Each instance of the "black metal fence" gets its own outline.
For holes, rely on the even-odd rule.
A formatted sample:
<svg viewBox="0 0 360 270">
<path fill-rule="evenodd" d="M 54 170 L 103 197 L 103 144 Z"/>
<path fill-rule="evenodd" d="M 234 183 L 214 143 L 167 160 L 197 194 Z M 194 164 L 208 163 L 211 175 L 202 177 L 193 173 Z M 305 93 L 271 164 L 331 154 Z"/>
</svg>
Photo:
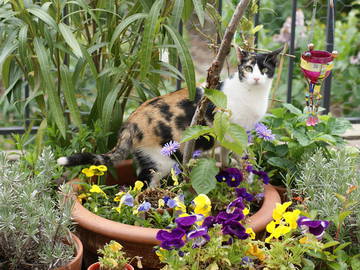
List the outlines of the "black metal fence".
<svg viewBox="0 0 360 270">
<path fill-rule="evenodd" d="M 335 7 L 333 10 L 330 6 L 331 0 L 327 0 L 326 31 L 326 50 L 330 52 L 334 50 L 334 29 L 335 27 L 333 18 L 337 15 L 335 13 L 337 1 L 333 0 Z M 0 135 L 4 135 L 14 133 L 24 133 L 29 128 L 30 120 L 30 108 L 28 104 L 25 108 L 24 122 L 24 126 L 4 127 L 0 127 Z M 296 15 L 298 0 L 292 0 L 291 11 L 291 28 L 289 50 L 289 54 L 295 54 Z M 332 76 L 331 75 L 325 79 L 323 90 L 323 105 L 326 113 L 329 112 L 330 107 L 331 85 Z M 287 89 L 287 102 L 291 104 L 292 98 L 294 63 L 294 58 L 290 58 L 288 64 Z M 261 24 L 261 14 L 259 11 L 255 17 L 255 25 Z M 28 85 L 25 85 L 24 90 L 24 97 L 26 100 L 29 96 L 29 89 Z M 218 5 L 218 10 L 219 14 L 222 14 L 223 0 L 219 0 Z M 348 119 L 354 123 L 360 123 L 360 118 L 354 117 Z M 177 30 L 182 34 L 183 32 L 183 23 L 181 21 Z M 35 133 L 39 127 L 36 126 L 31 127 L 31 132 Z M 181 87 L 181 81 L 178 79 L 176 85 L 178 89 Z M 255 41 L 256 45 L 258 41 L 258 36 L 256 33 Z M 259 7 L 261 7 L 261 0 L 258 0 Z M 181 64 L 179 63 L 178 68 L 181 72 Z M 218 44 L 220 41 L 218 37 Z M 66 62 L 68 58 L 66 57 Z"/>
</svg>

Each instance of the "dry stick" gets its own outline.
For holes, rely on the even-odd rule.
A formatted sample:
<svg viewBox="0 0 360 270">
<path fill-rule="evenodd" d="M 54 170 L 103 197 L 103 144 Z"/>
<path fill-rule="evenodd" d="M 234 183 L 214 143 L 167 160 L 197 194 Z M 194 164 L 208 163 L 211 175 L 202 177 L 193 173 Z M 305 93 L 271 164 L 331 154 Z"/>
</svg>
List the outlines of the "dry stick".
<svg viewBox="0 0 360 270">
<path fill-rule="evenodd" d="M 218 52 L 215 59 L 213 61 L 211 66 L 208 70 L 206 88 L 217 88 L 219 81 L 220 73 L 223 67 L 226 57 L 230 51 L 232 41 L 237 27 L 250 1 L 251 0 L 242 0 L 236 7 L 235 11 L 228 26 L 226 30 Z M 191 127 L 200 123 L 204 116 L 204 112 L 207 105 L 209 101 L 204 95 L 198 105 L 195 112 L 190 125 Z M 185 143 L 184 153 L 183 160 L 183 164 L 187 164 L 190 159 L 192 154 L 194 150 L 195 141 L 192 140 Z"/>
<path fill-rule="evenodd" d="M 272 93 L 271 100 L 270 108 L 269 109 L 273 107 L 276 100 L 275 101 L 276 90 L 278 89 L 281 78 L 282 73 L 283 69 L 284 59 L 286 58 L 283 56 L 287 55 L 284 53 L 287 51 L 288 43 L 285 43 L 283 51 L 281 54 L 282 55 L 280 59 L 279 68 L 278 66 L 277 78 L 275 84 L 272 89 Z"/>
</svg>

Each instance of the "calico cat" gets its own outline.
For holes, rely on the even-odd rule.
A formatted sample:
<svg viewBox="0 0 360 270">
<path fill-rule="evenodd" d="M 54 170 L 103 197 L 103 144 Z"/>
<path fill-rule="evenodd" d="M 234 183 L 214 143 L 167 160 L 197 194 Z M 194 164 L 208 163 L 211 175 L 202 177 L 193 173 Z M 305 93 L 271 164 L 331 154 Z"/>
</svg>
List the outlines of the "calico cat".
<svg viewBox="0 0 360 270">
<path fill-rule="evenodd" d="M 203 95 L 203 89 L 199 87 L 196 90 L 196 96 L 194 101 L 189 101 L 187 89 L 183 89 L 146 101 L 132 113 L 120 131 L 117 144 L 112 150 L 105 154 L 77 153 L 68 157 L 62 157 L 58 159 L 58 165 L 71 166 L 91 164 L 97 164 L 113 165 L 125 159 L 131 154 L 137 161 L 141 169 L 137 179 L 148 182 L 152 186 L 159 186 L 160 179 L 167 175 L 176 162 L 174 158 L 162 155 L 160 151 L 165 144 L 171 141 L 180 141 L 182 133 L 190 124 L 197 105 Z M 239 63 L 237 72 L 219 84 L 218 89 L 226 94 L 228 107 L 232 113 L 230 121 L 240 125 L 247 130 L 251 130 L 258 121 L 265 115 L 268 104 L 268 99 L 275 70 L 278 55 L 283 49 L 264 54 L 243 51 L 238 48 L 237 55 Z M 214 144 L 214 139 L 199 138 L 195 144 L 195 149 L 209 150 Z M 209 104 L 205 117 L 207 123 L 212 123 L 213 117 L 214 104 Z M 181 153 L 184 145 L 175 154 L 178 160 L 182 159 Z"/>
</svg>

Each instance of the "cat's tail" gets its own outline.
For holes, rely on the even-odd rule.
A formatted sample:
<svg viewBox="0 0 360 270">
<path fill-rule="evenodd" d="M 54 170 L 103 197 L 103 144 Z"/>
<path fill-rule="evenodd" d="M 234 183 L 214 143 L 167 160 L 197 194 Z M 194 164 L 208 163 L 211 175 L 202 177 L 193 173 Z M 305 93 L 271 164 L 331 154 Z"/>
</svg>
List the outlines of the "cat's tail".
<svg viewBox="0 0 360 270">
<path fill-rule="evenodd" d="M 113 149 L 107 153 L 103 154 L 96 154 L 87 152 L 77 153 L 70 156 L 65 157 L 61 157 L 56 160 L 59 165 L 71 167 L 71 166 L 84 165 L 99 165 L 114 166 L 129 156 L 132 146 L 132 134 L 131 130 L 122 129 L 120 133 L 117 145 Z"/>
</svg>

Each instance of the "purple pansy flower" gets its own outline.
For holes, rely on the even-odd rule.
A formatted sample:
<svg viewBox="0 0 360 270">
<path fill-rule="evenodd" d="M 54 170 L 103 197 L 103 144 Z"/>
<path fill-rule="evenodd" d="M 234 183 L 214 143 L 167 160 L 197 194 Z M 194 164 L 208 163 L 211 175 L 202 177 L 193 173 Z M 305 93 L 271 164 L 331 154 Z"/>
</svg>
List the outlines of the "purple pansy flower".
<svg viewBox="0 0 360 270">
<path fill-rule="evenodd" d="M 209 228 L 213 227 L 213 226 L 215 223 L 215 217 L 213 216 L 209 216 L 205 218 L 202 224 L 202 227 L 205 227 L 209 229 Z"/>
<path fill-rule="evenodd" d="M 245 206 L 243 202 L 243 198 L 242 197 L 238 197 L 227 206 L 227 210 L 225 211 L 230 212 L 232 212 L 232 209 L 235 208 L 240 208 L 238 209 L 242 210 L 246 207 Z"/>
<path fill-rule="evenodd" d="M 249 236 L 250 235 L 246 233 L 246 230 L 244 226 L 237 221 L 232 220 L 227 222 L 225 223 L 227 224 L 223 224 L 222 231 L 224 235 L 228 234 L 232 236 L 236 236 L 238 238 L 243 240 L 248 238 Z"/>
<path fill-rule="evenodd" d="M 237 197 L 243 198 L 244 199 L 248 201 L 249 201 L 249 202 L 254 200 L 254 196 L 251 194 L 246 192 L 246 188 L 236 188 L 235 191 L 237 195 Z"/>
<path fill-rule="evenodd" d="M 193 246 L 191 247 L 195 248 L 203 246 L 204 244 L 210 240 L 210 236 L 208 235 L 207 228 L 202 227 L 202 228 L 197 229 L 189 232 L 187 235 L 187 239 L 193 239 Z"/>
<path fill-rule="evenodd" d="M 192 158 L 197 158 L 201 156 L 202 152 L 201 150 L 195 150 L 192 155 Z"/>
<path fill-rule="evenodd" d="M 245 169 L 246 171 L 250 173 L 253 172 L 253 166 L 251 165 L 247 165 Z"/>
<path fill-rule="evenodd" d="M 185 245 L 185 243 L 182 239 L 185 234 L 184 230 L 180 228 L 175 228 L 170 232 L 165 230 L 161 230 L 157 233 L 156 238 L 157 240 L 161 241 L 160 247 L 161 247 L 168 250 L 175 249 L 173 248 L 178 249 Z"/>
<path fill-rule="evenodd" d="M 134 204 L 134 199 L 132 195 L 128 193 L 126 193 L 121 199 L 121 203 L 132 207 Z"/>
<path fill-rule="evenodd" d="M 138 211 L 141 211 L 146 212 L 151 209 L 151 203 L 145 201 L 144 203 L 143 201 L 143 203 L 139 205 Z"/>
<path fill-rule="evenodd" d="M 182 173 L 182 169 L 181 171 L 180 167 L 178 163 L 175 163 L 173 167 L 175 175 L 178 175 Z"/>
<path fill-rule="evenodd" d="M 216 216 L 215 221 L 217 224 L 221 224 L 223 225 L 230 221 L 237 221 L 237 222 L 243 219 L 244 217 L 244 215 L 241 209 L 240 208 L 236 208 L 232 213 L 229 213 L 225 211 L 222 211 Z"/>
<path fill-rule="evenodd" d="M 260 122 L 255 125 L 255 130 L 257 134 L 258 137 L 264 139 L 266 141 L 270 141 L 275 139 L 275 135 L 271 133 L 273 132 L 272 131 L 262 123 L 261 124 Z"/>
<path fill-rule="evenodd" d="M 180 147 L 180 143 L 179 143 L 175 141 L 171 141 L 167 143 L 166 143 L 160 151 L 163 156 L 170 156 L 176 152 Z"/>
<path fill-rule="evenodd" d="M 216 176 L 217 181 L 220 182 L 225 182 L 231 187 L 237 187 L 243 179 L 243 177 L 242 173 L 239 169 L 235 168 L 228 168 L 224 170 L 219 172 Z"/>
<path fill-rule="evenodd" d="M 261 171 L 253 170 L 253 172 L 252 170 L 253 174 L 257 175 L 263 180 L 264 184 L 269 184 L 270 179 L 268 175 L 265 171 Z"/>
<path fill-rule="evenodd" d="M 175 221 L 177 224 L 179 228 L 186 230 L 190 228 L 197 220 L 198 219 L 196 215 L 190 215 L 192 216 L 180 217 L 175 219 Z"/>
<path fill-rule="evenodd" d="M 329 221 L 323 220 L 311 220 L 310 218 L 303 216 L 301 216 L 297 221 L 298 226 L 301 228 L 303 233 L 310 233 L 314 235 L 315 235 L 318 240 L 321 240 L 325 232 L 325 230 L 329 225 Z"/>
</svg>

